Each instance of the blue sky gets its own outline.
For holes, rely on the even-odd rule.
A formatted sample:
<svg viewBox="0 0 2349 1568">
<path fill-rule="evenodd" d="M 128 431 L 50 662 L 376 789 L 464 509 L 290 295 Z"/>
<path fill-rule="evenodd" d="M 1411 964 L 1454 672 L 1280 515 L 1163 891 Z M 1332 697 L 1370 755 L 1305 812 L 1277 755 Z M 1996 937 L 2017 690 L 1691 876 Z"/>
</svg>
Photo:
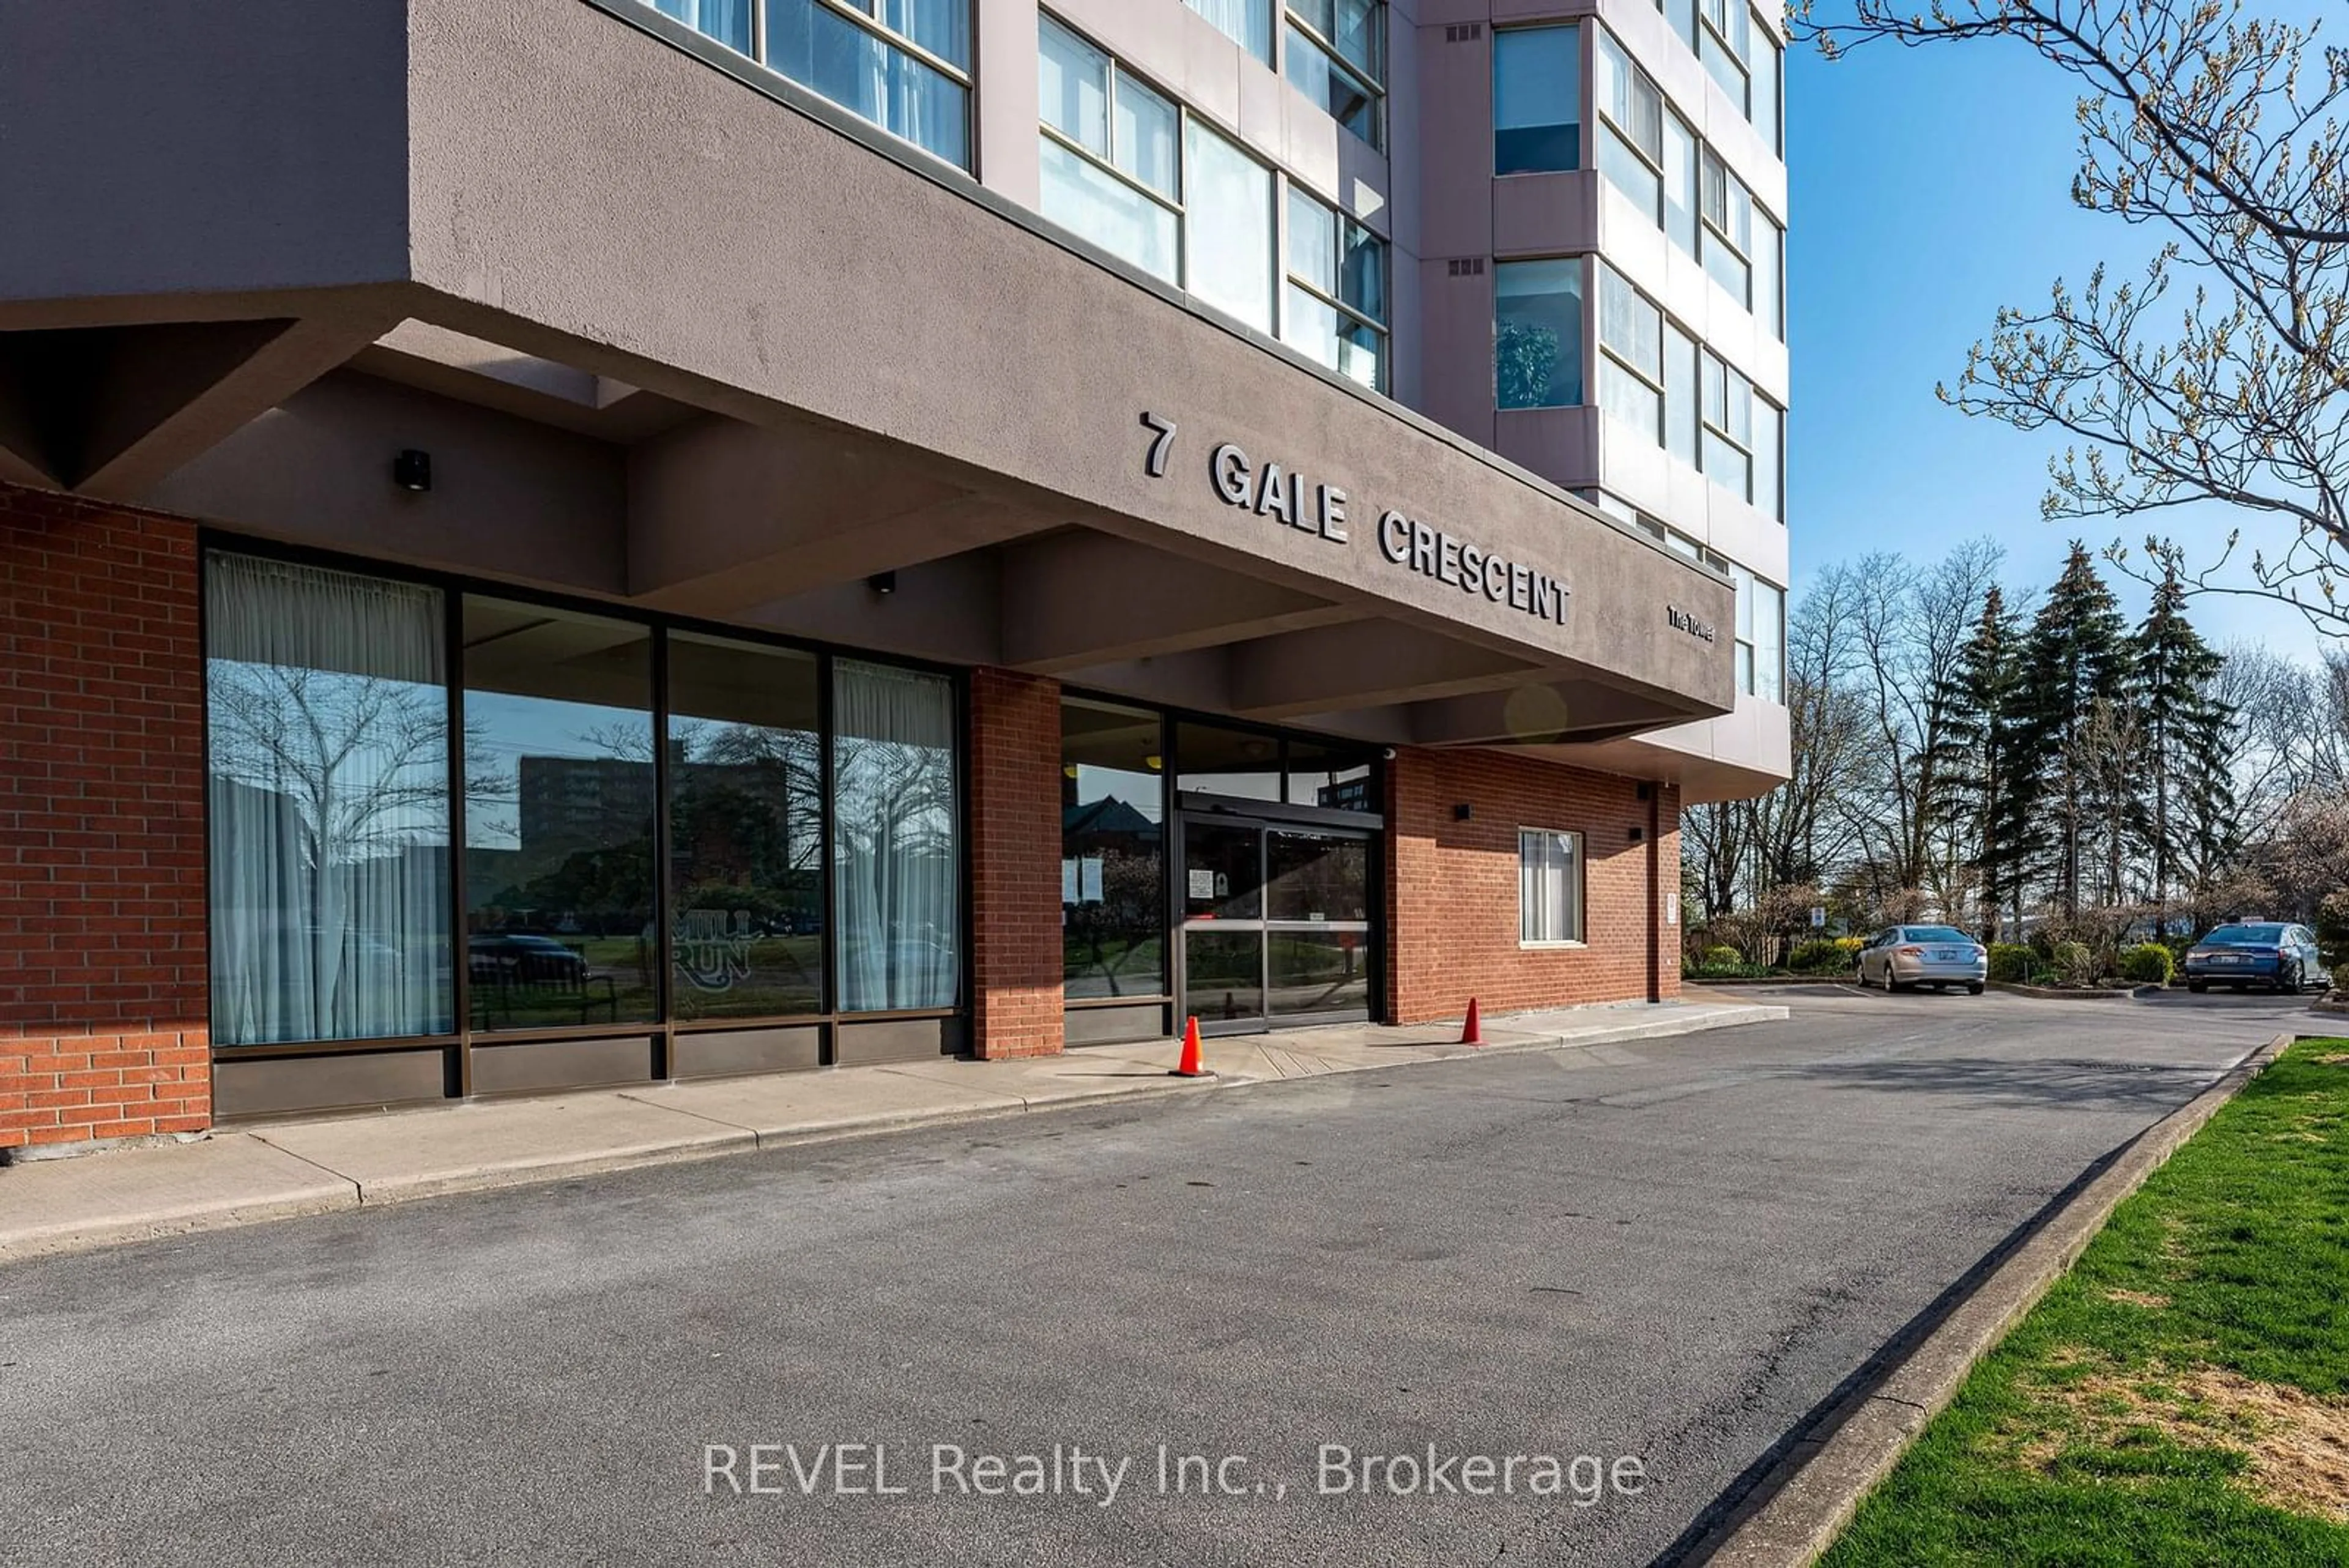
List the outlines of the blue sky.
<svg viewBox="0 0 2349 1568">
<path fill-rule="evenodd" d="M 1796 592 L 1823 566 L 1887 547 L 1922 560 L 1965 538 L 1988 535 L 2006 546 L 2009 585 L 2039 587 L 2052 580 L 2075 535 L 2098 549 L 2116 536 L 2140 542 L 2145 524 L 2041 521 L 2046 458 L 2061 441 L 1943 407 L 1932 394 L 1936 380 L 1957 381 L 1969 344 L 1987 337 L 2001 304 L 2037 309 L 2058 275 L 2078 286 L 2101 256 L 2134 274 L 2150 251 L 2147 235 L 2071 205 L 2069 188 L 2077 158 L 2071 82 L 2015 45 L 1982 41 L 1916 50 L 1873 43 L 1830 63 L 1806 47 L 1788 52 L 1790 344 L 1794 376 L 1788 482 Z M 2281 650 L 2308 657 L 2318 640 L 2297 617 L 2253 600 L 2204 595 L 2190 612 L 2210 641 L 2266 639 Z M 2145 591 L 2105 569 L 2132 616 L 2142 613 Z M 2246 539 L 2280 536 L 2279 524 L 2249 518 Z M 2214 556 L 2225 524 L 2202 523 L 2197 530 Z"/>
</svg>

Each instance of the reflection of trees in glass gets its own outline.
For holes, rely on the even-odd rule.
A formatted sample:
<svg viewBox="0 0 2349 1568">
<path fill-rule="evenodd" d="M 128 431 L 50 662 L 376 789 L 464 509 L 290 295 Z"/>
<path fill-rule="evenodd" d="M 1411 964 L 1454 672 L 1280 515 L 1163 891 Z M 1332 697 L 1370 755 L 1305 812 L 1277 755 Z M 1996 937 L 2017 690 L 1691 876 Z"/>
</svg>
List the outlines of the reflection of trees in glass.
<svg viewBox="0 0 2349 1568">
<path fill-rule="evenodd" d="M 1506 321 L 1500 325 L 1496 341 L 1496 376 L 1499 406 L 1506 409 L 1542 407 L 1553 402 L 1551 389 L 1557 374 L 1560 357 L 1560 337 L 1552 327 L 1525 321 Z"/>
<path fill-rule="evenodd" d="M 671 915 L 678 1016 L 780 1014 L 811 1012 L 821 1008 L 821 740 L 811 732 L 743 723 L 681 721 L 673 734 L 671 831 L 674 900 Z"/>
<path fill-rule="evenodd" d="M 943 748 L 843 734 L 835 739 L 834 824 L 842 891 L 841 966 L 844 1007 L 851 1010 L 947 1005 L 952 1003 L 958 934 L 955 927 L 955 790 L 953 753 Z"/>
<path fill-rule="evenodd" d="M 208 666 L 210 764 L 215 777 L 276 794 L 293 805 L 300 826 L 305 864 L 313 871 L 403 852 L 409 845 L 446 843 L 449 819 L 448 712 L 444 689 L 408 681 L 301 668 L 214 659 Z"/>
</svg>

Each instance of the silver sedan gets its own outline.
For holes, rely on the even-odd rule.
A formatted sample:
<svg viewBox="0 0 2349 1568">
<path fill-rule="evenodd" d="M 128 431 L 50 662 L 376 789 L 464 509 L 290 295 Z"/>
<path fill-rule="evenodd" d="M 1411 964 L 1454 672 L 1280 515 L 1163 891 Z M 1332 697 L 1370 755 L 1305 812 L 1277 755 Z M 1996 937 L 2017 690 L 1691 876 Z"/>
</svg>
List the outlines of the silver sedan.
<svg viewBox="0 0 2349 1568">
<path fill-rule="evenodd" d="M 1857 957 L 1857 981 L 1864 985 L 1879 985 L 1888 993 L 1920 986 L 1942 987 L 1962 984 L 1971 994 L 1982 994 L 1988 979 L 1988 950 L 1954 927 L 1937 925 L 1888 927 L 1870 937 Z"/>
</svg>

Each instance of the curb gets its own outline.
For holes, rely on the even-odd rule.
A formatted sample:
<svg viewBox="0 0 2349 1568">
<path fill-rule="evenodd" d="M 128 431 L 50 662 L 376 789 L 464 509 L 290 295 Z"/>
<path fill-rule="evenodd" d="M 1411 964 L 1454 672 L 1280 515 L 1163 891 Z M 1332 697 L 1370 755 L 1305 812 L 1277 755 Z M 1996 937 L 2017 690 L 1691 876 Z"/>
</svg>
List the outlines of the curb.
<svg viewBox="0 0 2349 1568">
<path fill-rule="evenodd" d="M 389 1182 L 364 1181 L 308 1161 L 270 1142 L 267 1125 L 241 1133 L 277 1158 L 308 1167 L 312 1175 L 298 1189 L 218 1202 L 155 1207 L 148 1211 L 11 1231 L 0 1225 L 0 1268 L 19 1261 L 334 1211 L 380 1208 L 476 1191 L 510 1189 L 610 1173 L 1061 1109 L 1096 1109 L 1124 1101 L 1152 1102 L 1213 1090 L 1296 1080 L 1229 1074 L 1200 1080 L 1170 1080 L 1131 1088 L 1090 1090 L 913 1110 L 879 1112 L 765 1132 L 709 1118 L 709 1135 L 622 1148 L 581 1149 L 574 1155 Z M 1332 1061 L 1319 1076 L 1429 1065 L 1483 1056 L 1593 1048 L 1643 1040 L 1679 1037 L 1789 1017 L 1785 1006 L 1754 1003 L 1727 1007 L 1698 1019 L 1651 1018 L 1570 1035 L 1536 1033 L 1422 1058 L 1369 1062 Z M 1420 1047 L 1447 1045 L 1444 1041 L 1412 1041 Z M 188 1147 L 220 1146 L 212 1138 Z"/>
<path fill-rule="evenodd" d="M 2109 989 L 2069 990 L 2032 985 L 2021 982 L 1993 981 L 1989 982 L 1991 989 L 2039 999 L 2075 1002 L 2113 1002 L 2132 1000 L 2159 992 L 2160 987 L 2127 987 Z"/>
<path fill-rule="evenodd" d="M 1930 1421 L 1949 1404 L 1968 1375 L 2071 1267 L 2117 1208 L 2232 1097 L 2298 1037 L 2279 1034 L 2236 1063 L 2213 1086 L 2130 1140 L 2052 1214 L 2044 1216 L 1984 1280 L 1877 1377 L 1864 1379 L 1814 1421 L 1744 1500 L 1681 1561 L 1707 1568 L 1807 1568 L 1827 1551 L 1863 1500 L 1894 1468 Z"/>
</svg>

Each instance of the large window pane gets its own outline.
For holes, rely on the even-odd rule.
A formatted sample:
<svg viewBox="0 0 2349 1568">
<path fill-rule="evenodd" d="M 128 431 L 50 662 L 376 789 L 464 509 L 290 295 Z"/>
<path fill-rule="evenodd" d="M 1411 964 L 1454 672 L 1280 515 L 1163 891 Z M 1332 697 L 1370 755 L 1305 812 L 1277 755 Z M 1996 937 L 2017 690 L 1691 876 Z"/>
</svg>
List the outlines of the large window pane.
<svg viewBox="0 0 2349 1568">
<path fill-rule="evenodd" d="M 1338 238 L 1339 218 L 1336 211 L 1313 197 L 1293 182 L 1288 188 L 1288 267 L 1290 274 L 1333 298 L 1338 293 Z"/>
<path fill-rule="evenodd" d="M 1498 30 L 1493 34 L 1496 174 L 1569 171 L 1579 167 L 1578 61 L 1577 27 L 1568 26 Z"/>
<path fill-rule="evenodd" d="M 1573 406 L 1583 402 L 1583 263 L 1578 259 L 1498 264 L 1495 268 L 1496 307 L 1495 367 L 1498 404 L 1503 409 Z"/>
<path fill-rule="evenodd" d="M 823 927 L 821 755 L 817 663 L 812 655 L 681 633 L 671 636 L 668 653 L 672 986 L 675 1018 L 778 1016 L 823 1011 Z"/>
<path fill-rule="evenodd" d="M 1661 380 L 1661 317 L 1657 307 L 1640 296 L 1618 272 L 1602 264 L 1601 267 L 1600 341 L 1616 355 L 1653 380 Z"/>
<path fill-rule="evenodd" d="M 1279 742 L 1275 736 L 1206 724 L 1183 722 L 1175 726 L 1176 756 L 1179 768 L 1179 791 L 1275 802 L 1281 800 L 1283 777 Z"/>
<path fill-rule="evenodd" d="M 1046 217 L 1172 284 L 1178 281 L 1179 221 L 1176 214 L 1048 136 L 1040 139 L 1040 210 Z"/>
<path fill-rule="evenodd" d="M 1755 46 L 1752 53 L 1753 74 L 1750 88 L 1750 119 L 1772 153 L 1782 153 L 1780 105 L 1781 48 L 1758 21 L 1753 28 Z"/>
<path fill-rule="evenodd" d="M 1773 518 L 1784 522 L 1785 516 L 1783 488 L 1783 416 L 1780 410 L 1763 399 L 1753 400 L 1754 504 Z"/>
<path fill-rule="evenodd" d="M 1288 27 L 1285 68 L 1289 80 L 1338 122 L 1375 148 L 1382 146 L 1380 119 L 1380 97 L 1373 87 L 1327 53 L 1304 32 L 1293 26 Z"/>
<path fill-rule="evenodd" d="M 1271 172 L 1195 119 L 1186 124 L 1187 195 L 1185 234 L 1187 286 L 1194 296 L 1266 334 L 1273 332 L 1275 309 L 1275 266 Z"/>
<path fill-rule="evenodd" d="M 1520 834 L 1520 892 L 1521 941 L 1528 944 L 1574 941 L 1582 939 L 1579 835 L 1562 832 L 1523 829 Z"/>
<path fill-rule="evenodd" d="M 1065 993 L 1069 997 L 1159 996 L 1166 990 L 1164 936 L 1167 919 L 1164 853 L 1165 796 L 1163 722 L 1154 713 L 1072 698 L 1062 701 L 1061 867 Z"/>
<path fill-rule="evenodd" d="M 841 659 L 834 663 L 834 832 L 836 904 L 833 917 L 842 1012 L 870 1012 L 950 1007 L 958 1001 L 960 941 L 957 760 L 953 689 L 943 676 Z"/>
<path fill-rule="evenodd" d="M 1266 65 L 1273 63 L 1274 0 L 1185 0 L 1186 4 Z"/>
<path fill-rule="evenodd" d="M 656 810 L 650 630 L 636 624 L 471 596 L 463 605 L 466 785 L 466 891 L 472 1027 L 492 1030 L 651 1020 L 657 1012 L 654 849 Z"/>
<path fill-rule="evenodd" d="M 1756 239 L 1753 254 L 1753 308 L 1761 325 L 1781 342 L 1785 336 L 1782 274 L 1784 245 L 1784 232 L 1765 214 L 1757 214 L 1754 225 Z"/>
<path fill-rule="evenodd" d="M 1114 124 L 1115 164 L 1120 170 L 1171 200 L 1180 198 L 1177 169 L 1179 158 L 1178 114 L 1173 104 L 1122 71 L 1116 78 Z"/>
<path fill-rule="evenodd" d="M 1663 122 L 1664 146 L 1662 206 L 1662 223 L 1668 234 L 1685 254 L 1694 257 L 1698 253 L 1697 225 L 1699 142 L 1694 133 L 1677 114 L 1666 114 Z"/>
<path fill-rule="evenodd" d="M 1040 16 L 1040 113 L 1043 122 L 1102 159 L 1110 159 L 1110 57 L 1088 45 L 1050 17 Z"/>
<path fill-rule="evenodd" d="M 1374 81 L 1383 81 L 1383 5 L 1377 0 L 1291 0 L 1289 8 L 1336 47 L 1341 58 Z"/>
<path fill-rule="evenodd" d="M 310 567 L 219 554 L 207 560 L 205 594 L 212 1039 L 220 1046 L 440 1034 L 454 1028 L 450 916 L 450 725 L 441 596 L 435 590 Z"/>
<path fill-rule="evenodd" d="M 1667 322 L 1664 343 L 1665 444 L 1670 453 L 1693 467 L 1698 463 L 1700 410 L 1697 390 L 1697 348 L 1692 339 Z"/>
<path fill-rule="evenodd" d="M 1288 292 L 1283 340 L 1363 386 L 1377 389 L 1383 385 L 1384 334 L 1356 320 L 1302 288 L 1291 286 Z"/>
<path fill-rule="evenodd" d="M 971 0 L 851 0 L 886 26 L 957 67 L 968 70 L 971 63 Z"/>
<path fill-rule="evenodd" d="M 1288 794 L 1288 804 L 1371 813 L 1381 811 L 1381 803 L 1373 796 L 1374 769 L 1371 748 L 1335 741 L 1327 744 L 1292 740 L 1287 746 Z M 1334 919 L 1357 918 L 1332 916 Z"/>
<path fill-rule="evenodd" d="M 768 63 L 796 82 L 957 166 L 968 167 L 968 93 L 964 86 L 815 0 L 767 0 Z M 923 12 L 919 16 L 947 17 L 951 11 Z"/>
<path fill-rule="evenodd" d="M 1772 702 L 1785 701 L 1785 594 L 1783 588 L 1757 581 L 1755 590 L 1754 694 Z"/>
<path fill-rule="evenodd" d="M 653 0 L 657 10 L 743 54 L 751 50 L 750 0 Z"/>
</svg>

